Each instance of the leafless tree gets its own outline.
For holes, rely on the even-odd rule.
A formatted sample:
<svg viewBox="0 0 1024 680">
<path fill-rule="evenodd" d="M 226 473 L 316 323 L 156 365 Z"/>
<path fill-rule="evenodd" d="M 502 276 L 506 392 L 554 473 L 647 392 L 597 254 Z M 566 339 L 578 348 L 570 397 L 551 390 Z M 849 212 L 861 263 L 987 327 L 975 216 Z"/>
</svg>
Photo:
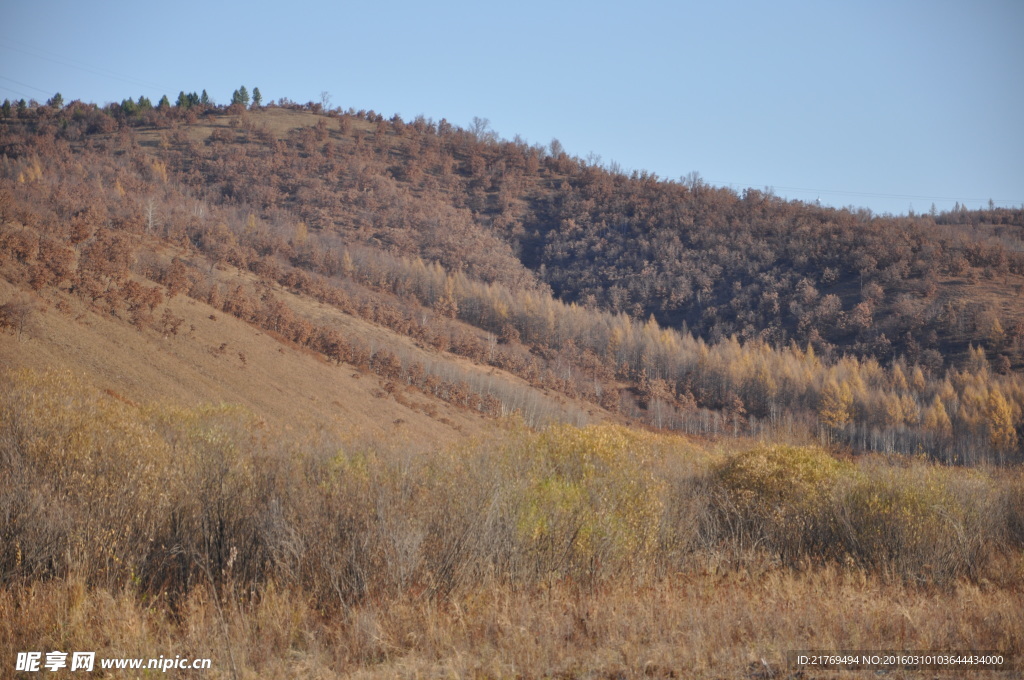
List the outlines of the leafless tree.
<svg viewBox="0 0 1024 680">
<path fill-rule="evenodd" d="M 5 329 L 10 328 L 17 334 L 19 342 L 22 339 L 30 324 L 34 308 L 33 304 L 25 296 L 21 295 L 0 306 L 0 329 Z"/>
</svg>

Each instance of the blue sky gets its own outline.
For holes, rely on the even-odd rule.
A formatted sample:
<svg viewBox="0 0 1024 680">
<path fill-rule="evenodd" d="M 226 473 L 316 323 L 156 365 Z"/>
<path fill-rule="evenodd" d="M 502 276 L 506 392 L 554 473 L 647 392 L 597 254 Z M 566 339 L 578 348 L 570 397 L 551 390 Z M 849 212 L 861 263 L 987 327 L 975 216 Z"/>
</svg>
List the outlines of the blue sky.
<svg viewBox="0 0 1024 680">
<path fill-rule="evenodd" d="M 545 144 L 557 137 L 569 153 L 675 179 L 695 170 L 711 184 L 774 189 L 780 196 L 896 214 L 950 208 L 956 200 L 976 209 L 991 199 L 1002 205 L 1024 205 L 1024 3 L 1019 0 L 804 2 L 544 2 L 494 3 L 438 1 L 244 3 L 4 0 L 0 4 L 0 97 L 46 100 L 52 93 L 98 103 L 204 89 L 218 102 L 227 102 L 237 86 L 259 87 L 265 100 L 318 101 L 325 90 L 334 105 L 413 117 L 418 114 L 466 126 L 474 116 L 488 118 L 500 136 Z"/>
</svg>

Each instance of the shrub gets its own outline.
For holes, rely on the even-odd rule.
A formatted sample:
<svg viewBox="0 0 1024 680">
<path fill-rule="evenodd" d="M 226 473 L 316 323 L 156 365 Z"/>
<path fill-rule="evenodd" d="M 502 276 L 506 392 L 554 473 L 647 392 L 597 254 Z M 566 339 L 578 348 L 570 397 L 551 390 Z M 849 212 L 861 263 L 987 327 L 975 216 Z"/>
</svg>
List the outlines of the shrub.
<svg viewBox="0 0 1024 680">
<path fill-rule="evenodd" d="M 714 478 L 724 492 L 719 497 L 719 511 L 732 539 L 749 547 L 764 548 L 779 555 L 786 562 L 793 563 L 805 555 L 832 557 L 835 520 L 831 512 L 836 485 L 841 475 L 847 473 L 850 466 L 839 462 L 820 447 L 810 446 L 762 445 L 730 458 L 715 469 Z"/>
<path fill-rule="evenodd" d="M 809 560 L 854 563 L 873 572 L 928 582 L 944 581 L 966 575 L 977 578 L 996 554 L 1010 547 L 1006 534 L 1013 531 L 1017 509 L 1012 492 L 1002 491 L 992 478 L 977 471 L 943 467 L 920 460 L 898 467 L 876 458 L 865 458 L 856 464 L 838 461 L 818 447 L 761 446 L 730 458 L 716 468 L 712 476 L 720 491 L 714 502 L 720 519 L 719 538 L 735 546 L 765 550 L 793 566 Z"/>
<path fill-rule="evenodd" d="M 920 461 L 905 467 L 895 467 L 876 460 L 863 463 L 846 481 L 836 509 L 843 530 L 838 540 L 855 561 L 870 569 L 917 580 L 944 581 L 963 575 L 977 576 L 993 556 L 1005 547 L 1006 519 L 1001 516 L 999 505 L 1000 495 L 992 480 L 972 470 L 944 467 Z"/>
<path fill-rule="evenodd" d="M 638 572 L 650 561 L 657 544 L 658 528 L 664 505 L 665 481 L 654 476 L 653 453 L 649 437 L 618 426 L 600 425 L 580 429 L 568 426 L 556 426 L 518 442 L 510 462 L 515 468 L 509 471 L 521 486 L 517 516 L 518 537 L 527 553 L 535 557 L 535 569 L 586 575 L 592 577 Z"/>
</svg>

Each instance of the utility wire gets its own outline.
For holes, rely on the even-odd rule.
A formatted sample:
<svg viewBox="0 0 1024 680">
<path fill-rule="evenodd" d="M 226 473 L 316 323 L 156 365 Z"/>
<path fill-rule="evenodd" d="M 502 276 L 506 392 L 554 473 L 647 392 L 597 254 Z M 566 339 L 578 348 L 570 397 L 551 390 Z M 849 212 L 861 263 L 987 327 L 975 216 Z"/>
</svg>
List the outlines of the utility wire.
<svg viewBox="0 0 1024 680">
<path fill-rule="evenodd" d="M 6 76 L 0 75 L 0 78 L 4 79 L 16 84 L 42 93 L 47 94 L 52 96 L 55 92 L 48 91 L 13 79 Z"/>
<path fill-rule="evenodd" d="M 23 99 L 31 99 L 32 97 L 19 90 L 2 85 L 0 85 L 0 90 L 2 90 L 13 93 Z"/>
<path fill-rule="evenodd" d="M 54 63 L 63 66 L 74 68 L 103 77 L 150 89 L 154 92 L 168 92 L 174 89 L 93 65 L 34 47 L 5 36 L 0 36 L 0 41 L 10 43 L 5 45 L 0 44 L 2 48 Z"/>
</svg>

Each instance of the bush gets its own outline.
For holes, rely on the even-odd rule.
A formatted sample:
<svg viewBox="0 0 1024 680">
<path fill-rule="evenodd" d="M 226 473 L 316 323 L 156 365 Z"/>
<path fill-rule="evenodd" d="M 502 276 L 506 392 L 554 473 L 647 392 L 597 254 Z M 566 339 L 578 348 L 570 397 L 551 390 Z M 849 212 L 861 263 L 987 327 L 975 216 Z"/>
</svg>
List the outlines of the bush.
<svg viewBox="0 0 1024 680">
<path fill-rule="evenodd" d="M 508 474 L 516 481 L 518 504 L 516 515 L 518 539 L 540 573 L 551 571 L 595 578 L 638 572 L 648 565 L 657 546 L 658 527 L 664 508 L 665 482 L 655 476 L 652 466 L 654 455 L 649 437 L 618 426 L 601 425 L 580 429 L 568 426 L 555 426 L 541 433 L 523 437 L 510 453 Z"/>
<path fill-rule="evenodd" d="M 836 510 L 843 530 L 840 540 L 851 557 L 864 567 L 918 580 L 943 581 L 966 575 L 977 577 L 994 556 L 1007 547 L 1005 534 L 1009 524 L 999 508 L 1001 492 L 993 480 L 973 470 L 943 467 L 922 461 L 903 467 L 895 467 L 874 459 L 860 466 L 856 474 L 847 479 Z"/>
<path fill-rule="evenodd" d="M 800 447 L 780 445 L 762 445 L 733 457 L 717 467 L 713 476 L 724 492 L 719 498 L 720 512 L 733 540 L 750 547 L 764 548 L 779 555 L 786 563 L 793 564 L 801 558 L 809 555 L 821 558 L 834 556 L 835 518 L 832 513 L 835 489 L 841 475 L 848 474 L 849 464 L 841 463 L 819 447 Z"/>
<path fill-rule="evenodd" d="M 720 536 L 736 545 L 762 549 L 781 558 L 785 564 L 795 565 L 807 560 L 852 563 L 874 572 L 921 581 L 946 581 L 964 575 L 977 577 L 996 554 L 1008 547 L 1006 532 L 1014 527 L 1016 508 L 1013 494 L 1002 491 L 992 478 L 973 470 L 946 468 L 921 460 L 897 467 L 876 458 L 867 458 L 856 464 L 838 461 L 818 447 L 761 446 L 729 459 L 715 470 L 714 479 L 721 491 L 715 504 L 725 527 Z"/>
</svg>

